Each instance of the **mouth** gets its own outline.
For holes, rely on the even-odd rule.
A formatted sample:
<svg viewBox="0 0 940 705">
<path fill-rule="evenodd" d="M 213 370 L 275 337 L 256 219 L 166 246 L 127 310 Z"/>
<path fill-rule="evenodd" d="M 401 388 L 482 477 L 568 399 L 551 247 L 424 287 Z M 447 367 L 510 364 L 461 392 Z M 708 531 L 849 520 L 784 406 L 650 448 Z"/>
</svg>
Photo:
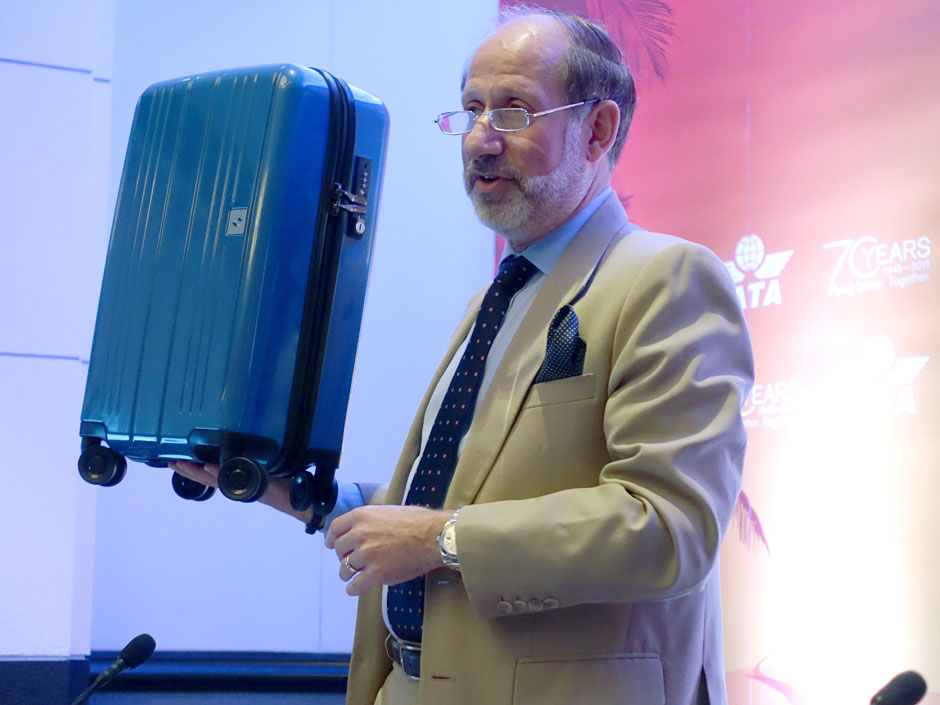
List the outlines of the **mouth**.
<svg viewBox="0 0 940 705">
<path fill-rule="evenodd" d="M 500 194 L 507 190 L 519 185 L 521 176 L 516 169 L 500 160 L 488 159 L 468 161 L 465 165 L 465 185 L 468 193 L 476 192 L 480 194 L 493 195 Z"/>
<path fill-rule="evenodd" d="M 475 173 L 473 179 L 472 186 L 482 193 L 493 193 L 508 187 L 512 180 L 508 177 L 495 174 L 491 174 Z"/>
</svg>

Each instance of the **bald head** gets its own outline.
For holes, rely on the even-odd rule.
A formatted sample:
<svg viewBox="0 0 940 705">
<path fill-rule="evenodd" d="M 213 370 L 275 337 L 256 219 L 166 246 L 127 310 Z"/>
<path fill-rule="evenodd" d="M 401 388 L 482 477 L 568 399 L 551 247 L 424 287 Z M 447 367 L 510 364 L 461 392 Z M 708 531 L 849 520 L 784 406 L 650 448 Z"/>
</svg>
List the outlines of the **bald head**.
<svg viewBox="0 0 940 705">
<path fill-rule="evenodd" d="M 504 73 L 520 77 L 527 81 L 537 81 L 542 89 L 560 101 L 567 99 L 561 81 L 560 64 L 569 45 L 569 38 L 561 25 L 551 17 L 544 15 L 527 15 L 512 19 L 500 25 L 481 42 L 467 66 L 461 85 L 462 90 L 466 87 L 467 79 L 471 73 L 489 70 L 497 64 Z"/>
</svg>

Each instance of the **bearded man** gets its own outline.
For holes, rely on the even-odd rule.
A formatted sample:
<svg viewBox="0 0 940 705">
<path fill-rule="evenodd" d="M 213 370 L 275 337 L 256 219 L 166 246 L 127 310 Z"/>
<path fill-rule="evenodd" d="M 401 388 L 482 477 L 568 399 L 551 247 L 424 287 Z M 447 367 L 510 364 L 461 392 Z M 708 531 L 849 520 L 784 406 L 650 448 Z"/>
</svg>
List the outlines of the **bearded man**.
<svg viewBox="0 0 940 705">
<path fill-rule="evenodd" d="M 649 233 L 630 223 L 610 185 L 610 174 L 624 143 L 635 101 L 633 80 L 610 36 L 596 25 L 564 12 L 540 11 L 511 17 L 482 42 L 469 63 L 462 85 L 462 109 L 438 116 L 442 131 L 461 136 L 466 188 L 481 220 L 508 239 L 504 261 L 495 282 L 470 303 L 422 403 L 388 487 L 348 486 L 330 521 L 325 544 L 336 551 L 347 592 L 360 597 L 347 700 L 350 705 L 446 705 L 725 704 L 717 554 L 740 488 L 745 436 L 739 410 L 753 380 L 753 361 L 745 323 L 722 263 L 705 248 L 671 236 Z M 272 481 L 263 501 L 291 513 L 282 481 Z M 179 462 L 177 471 L 212 484 L 215 471 Z"/>
</svg>

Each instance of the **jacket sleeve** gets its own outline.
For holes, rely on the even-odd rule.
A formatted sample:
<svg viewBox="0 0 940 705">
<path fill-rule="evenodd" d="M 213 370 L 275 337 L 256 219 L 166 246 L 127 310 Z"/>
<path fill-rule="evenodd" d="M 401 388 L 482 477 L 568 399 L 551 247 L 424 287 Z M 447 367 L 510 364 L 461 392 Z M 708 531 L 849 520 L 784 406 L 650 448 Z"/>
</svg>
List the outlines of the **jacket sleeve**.
<svg viewBox="0 0 940 705">
<path fill-rule="evenodd" d="M 518 601 L 554 608 L 586 603 L 628 603 L 675 598 L 699 590 L 716 563 L 720 544 L 739 493 L 746 438 L 739 411 L 753 380 L 753 359 L 745 323 L 732 285 L 721 262 L 706 248 L 673 239 L 675 244 L 650 252 L 627 280 L 608 269 L 580 304 L 589 354 L 584 371 L 599 377 L 593 402 L 551 412 L 568 413 L 574 426 L 596 406 L 598 422 L 581 436 L 569 436 L 560 448 L 550 432 L 540 439 L 528 430 L 524 442 L 506 443 L 498 460 L 503 473 L 521 473 L 537 487 L 541 466 L 554 457 L 571 458 L 572 486 L 525 498 L 466 505 L 457 521 L 457 544 L 463 580 L 473 611 L 480 619 L 507 614 Z M 596 446 L 593 456 L 573 446 L 582 443 Z M 592 468 L 579 467 L 585 457 L 600 458 Z M 593 316 L 592 305 L 603 311 Z"/>
</svg>

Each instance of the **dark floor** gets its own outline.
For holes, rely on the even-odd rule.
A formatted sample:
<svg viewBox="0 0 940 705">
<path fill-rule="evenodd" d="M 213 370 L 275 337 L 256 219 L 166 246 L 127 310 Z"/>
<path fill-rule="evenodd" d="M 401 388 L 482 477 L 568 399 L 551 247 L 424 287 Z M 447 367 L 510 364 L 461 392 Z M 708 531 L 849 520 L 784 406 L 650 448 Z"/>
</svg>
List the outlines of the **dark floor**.
<svg viewBox="0 0 940 705">
<path fill-rule="evenodd" d="M 88 705 L 343 705 L 345 701 L 345 693 L 277 693 L 247 692 L 243 693 L 223 692 L 172 693 L 164 692 L 111 692 L 103 691 L 92 696 Z"/>
<path fill-rule="evenodd" d="M 133 671 L 121 674 L 121 683 L 115 682 L 92 695 L 88 705 L 344 705 L 349 654 L 323 654 L 231 652 L 160 652 Z M 94 652 L 91 659 L 89 676 L 93 679 L 118 657 L 116 653 Z"/>
</svg>

